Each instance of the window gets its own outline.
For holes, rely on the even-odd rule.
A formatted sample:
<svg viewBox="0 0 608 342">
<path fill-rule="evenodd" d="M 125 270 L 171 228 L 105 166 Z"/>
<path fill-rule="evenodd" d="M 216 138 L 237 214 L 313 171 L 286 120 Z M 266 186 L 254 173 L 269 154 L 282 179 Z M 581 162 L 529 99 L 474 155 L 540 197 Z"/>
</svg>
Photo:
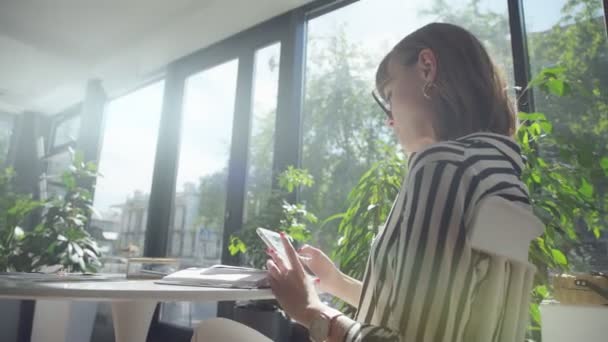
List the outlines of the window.
<svg viewBox="0 0 608 342">
<path fill-rule="evenodd" d="M 194 246 L 198 258 L 192 258 L 191 247 L 184 249 L 184 246 L 191 246 L 197 234 L 208 232 L 218 232 L 215 237 L 221 241 L 224 224 L 228 165 L 231 144 L 238 64 L 236 59 L 190 76 L 186 81 L 184 97 L 181 139 L 175 200 L 175 205 L 181 205 L 185 210 L 182 215 L 184 219 L 182 232 L 173 232 L 171 256 L 182 257 L 182 265 L 192 264 L 199 266 L 212 265 L 220 262 L 219 257 L 207 258 L 209 254 L 205 252 L 206 245 Z"/>
<path fill-rule="evenodd" d="M 602 176 L 602 170 L 598 158 L 608 156 L 608 120 L 606 115 L 608 103 L 608 44 L 602 0 L 576 1 L 558 0 L 548 7 L 536 1 L 523 1 L 531 70 L 534 76 L 545 68 L 554 67 L 563 68 L 563 78 L 572 85 L 561 97 L 534 89 L 535 111 L 544 113 L 553 125 L 553 135 L 556 144 L 543 144 L 539 147 L 542 157 L 553 160 L 558 159 L 565 163 L 575 160 L 588 174 L 594 194 L 605 194 L 608 188 Z M 574 271 L 608 271 L 608 237 L 605 233 L 596 238 L 593 231 L 593 225 L 582 219 L 574 227 L 581 240 L 579 244 L 562 248 L 567 252 L 568 260 Z M 600 221 L 596 222 L 601 226 L 606 226 L 606 195 L 598 204 Z M 575 159 L 570 151 L 576 150 Z"/>
<path fill-rule="evenodd" d="M 194 266 L 202 267 L 220 263 L 222 241 L 225 211 L 227 184 L 228 163 L 230 152 L 237 80 L 238 60 L 232 60 L 192 75 L 186 79 L 183 103 L 182 126 L 177 180 L 173 214 L 174 226 L 169 235 L 169 255 L 180 258 L 182 267 Z M 217 303 L 201 303 L 175 302 L 162 304 L 160 320 L 184 326 L 192 326 L 200 320 L 216 316 Z"/>
<path fill-rule="evenodd" d="M 267 202 L 271 193 L 273 156 L 278 87 L 280 43 L 275 43 L 256 52 L 255 58 L 254 75 L 253 102 L 250 140 L 249 145 L 249 159 L 246 192 L 246 202 L 244 222 L 260 214 Z"/>
<path fill-rule="evenodd" d="M 102 241 L 102 247 L 108 256 L 140 256 L 143 252 L 143 245 L 147 207 L 150 192 L 164 88 L 164 81 L 158 81 L 112 101 L 107 104 L 105 111 L 105 124 L 99 162 L 99 171 L 102 176 L 98 178 L 94 198 L 94 206 L 99 213 L 99 217 L 93 217 L 92 226 L 102 230 L 103 237 L 114 238 Z M 106 269 L 112 269 L 112 265 L 106 265 Z"/>
<path fill-rule="evenodd" d="M 63 145 L 76 142 L 77 140 L 80 128 L 80 115 L 73 115 L 58 123 L 55 129 L 53 142 L 52 145 L 53 148 L 59 147 Z M 80 106 L 77 106 L 78 110 L 80 109 Z"/>
<path fill-rule="evenodd" d="M 49 179 L 58 181 L 63 172 L 67 170 L 72 161 L 72 152 L 68 149 L 64 149 L 61 151 L 46 157 L 46 172 Z"/>
<path fill-rule="evenodd" d="M 382 145 L 397 146 L 391 131 L 385 127 L 384 116 L 370 96 L 377 66 L 386 53 L 399 41 L 408 34 L 428 23 L 438 21 L 454 23 L 470 30 L 482 41 L 512 84 L 512 61 L 507 10 L 507 2 L 503 0 L 436 2 L 424 2 L 393 0 L 362 0 L 309 21 L 308 28 L 303 128 L 302 167 L 310 171 L 315 180 L 314 187 L 303 190 L 301 198 L 306 202 L 307 209 L 317 215 L 321 220 L 343 211 L 348 193 L 357 183 L 362 174 L 376 161 L 383 157 Z M 337 225 L 339 221 L 335 220 L 326 225 L 323 230 L 313 227 L 313 243 L 328 252 L 337 240 Z"/>
</svg>

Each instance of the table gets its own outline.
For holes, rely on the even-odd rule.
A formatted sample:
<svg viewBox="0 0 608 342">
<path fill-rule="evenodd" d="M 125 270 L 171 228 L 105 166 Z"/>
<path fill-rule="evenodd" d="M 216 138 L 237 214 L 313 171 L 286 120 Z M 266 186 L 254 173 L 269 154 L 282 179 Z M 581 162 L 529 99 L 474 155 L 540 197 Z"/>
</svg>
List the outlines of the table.
<svg viewBox="0 0 608 342">
<path fill-rule="evenodd" d="M 115 337 L 117 342 L 145 342 L 153 313 L 158 302 L 169 301 L 225 301 L 274 299 L 271 289 L 236 289 L 182 286 L 155 284 L 153 280 L 120 280 L 85 282 L 27 282 L 1 280 L 0 285 L 0 298 L 16 299 L 72 301 L 76 300 L 95 301 L 111 301 Z M 51 314 L 50 321 L 58 319 Z"/>
</svg>

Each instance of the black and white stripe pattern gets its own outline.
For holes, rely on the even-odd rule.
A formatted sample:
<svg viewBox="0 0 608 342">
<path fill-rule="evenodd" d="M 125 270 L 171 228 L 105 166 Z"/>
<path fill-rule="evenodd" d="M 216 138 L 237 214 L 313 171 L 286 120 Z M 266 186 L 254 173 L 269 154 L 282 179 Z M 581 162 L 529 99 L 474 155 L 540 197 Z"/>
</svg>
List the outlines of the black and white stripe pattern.
<svg viewBox="0 0 608 342">
<path fill-rule="evenodd" d="M 373 241 L 363 281 L 363 287 L 354 324 L 349 327 L 345 342 L 362 341 L 462 341 L 477 289 L 484 280 L 487 268 L 479 266 L 486 258 L 470 248 L 467 229 L 477 203 L 486 196 L 497 196 L 529 206 L 528 191 L 520 179 L 523 163 L 518 145 L 510 137 L 489 133 L 475 133 L 456 140 L 434 144 L 410 156 L 409 172 L 385 225 Z"/>
</svg>

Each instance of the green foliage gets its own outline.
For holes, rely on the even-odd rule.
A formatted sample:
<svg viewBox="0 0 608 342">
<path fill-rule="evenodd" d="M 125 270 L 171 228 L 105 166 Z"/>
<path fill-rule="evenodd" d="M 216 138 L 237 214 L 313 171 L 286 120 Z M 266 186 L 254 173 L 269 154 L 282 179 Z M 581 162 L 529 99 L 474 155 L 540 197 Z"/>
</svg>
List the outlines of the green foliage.
<svg viewBox="0 0 608 342">
<path fill-rule="evenodd" d="M 303 186 L 310 187 L 314 184 L 314 180 L 307 170 L 297 169 L 290 165 L 287 171 L 282 173 L 278 178 L 280 188 L 285 190 L 289 193 L 293 192 L 297 186 L 301 185 Z"/>
<path fill-rule="evenodd" d="M 96 243 L 86 230 L 87 223 L 93 211 L 91 193 L 87 188 L 92 185 L 97 175 L 96 166 L 92 163 L 85 163 L 81 154 L 74 154 L 72 166 L 62 176 L 62 183 L 67 193 L 61 198 L 53 198 L 43 201 L 36 201 L 30 196 L 16 194 L 12 188 L 12 179 L 15 173 L 10 169 L 5 169 L 0 177 L 0 185 L 3 195 L 0 202 L 4 214 L 0 216 L 0 237 L 3 243 L 0 249 L 0 270 L 29 272 L 37 271 L 46 266 L 61 265 L 64 271 L 73 272 L 95 272 L 100 265 L 100 252 Z M 22 230 L 21 225 L 28 219 L 33 217 L 38 211 L 42 212 L 40 222 L 30 231 Z"/>
<path fill-rule="evenodd" d="M 303 121 L 302 167 L 309 171 L 316 181 L 311 187 L 303 189 L 300 198 L 306 203 L 307 209 L 324 218 L 346 209 L 344 202 L 346 196 L 353 188 L 362 174 L 383 157 L 382 150 L 384 144 L 396 144 L 392 133 L 384 123 L 385 116 L 372 99 L 370 94 L 373 87 L 373 72 L 384 51 L 375 51 L 363 48 L 348 40 L 345 26 L 339 26 L 336 33 L 331 35 L 322 35 L 311 29 L 307 51 L 307 69 Z M 322 225 L 311 225 L 313 240 L 322 250 L 329 251 L 338 239 L 338 221 L 332 221 Z"/>
<path fill-rule="evenodd" d="M 340 238 L 331 256 L 334 261 L 338 263 L 341 271 L 356 279 L 362 279 L 372 240 L 376 233 L 378 228 L 383 225 L 388 215 L 393 201 L 399 191 L 406 169 L 406 163 L 393 148 L 384 145 L 383 152 L 384 158 L 373 164 L 371 168 L 363 174 L 359 182 L 350 193 L 347 200 L 348 206 L 346 212 L 331 216 L 324 223 L 339 219 L 338 233 Z M 338 301 L 344 311 L 352 313 L 354 309 L 345 303 Z"/>
<path fill-rule="evenodd" d="M 218 172 L 200 178 L 198 186 L 198 192 L 200 199 L 198 211 L 198 215 L 197 224 L 192 227 L 193 228 L 200 226 L 217 231 L 221 231 L 223 227 L 225 209 L 226 197 L 227 169 L 226 168 Z"/>
<path fill-rule="evenodd" d="M 537 87 L 541 90 L 547 93 L 557 96 L 564 96 L 569 94 L 571 90 L 569 83 L 566 81 L 566 77 L 565 73 L 566 69 L 563 67 L 554 67 L 550 68 L 546 68 L 540 71 L 538 75 L 530 81 L 529 88 L 533 87 Z"/>
<path fill-rule="evenodd" d="M 312 236 L 308 226 L 318 222 L 317 217 L 306 209 L 305 205 L 298 203 L 292 204 L 285 200 L 286 196 L 303 187 L 311 187 L 314 183 L 314 179 L 307 171 L 290 166 L 277 177 L 280 189 L 273 191 L 267 202 L 265 210 L 259 215 L 250 219 L 246 224 L 244 229 L 237 234 L 230 237 L 229 250 L 232 256 L 242 254 L 244 258 L 244 263 L 257 268 L 263 268 L 267 257 L 265 251 L 266 247 L 255 231 L 260 227 L 286 232 L 299 243 L 308 242 Z"/>
</svg>

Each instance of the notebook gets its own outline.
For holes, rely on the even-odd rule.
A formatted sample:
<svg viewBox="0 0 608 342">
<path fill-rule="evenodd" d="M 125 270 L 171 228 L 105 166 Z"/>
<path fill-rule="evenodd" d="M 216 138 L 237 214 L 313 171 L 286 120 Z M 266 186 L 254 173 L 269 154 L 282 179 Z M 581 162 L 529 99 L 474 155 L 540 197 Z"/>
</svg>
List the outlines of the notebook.
<svg viewBox="0 0 608 342">
<path fill-rule="evenodd" d="M 267 277 L 267 271 L 258 269 L 225 265 L 215 265 L 207 268 L 187 268 L 168 275 L 154 282 L 160 284 L 192 286 L 234 288 L 253 289 L 270 287 Z"/>
</svg>

